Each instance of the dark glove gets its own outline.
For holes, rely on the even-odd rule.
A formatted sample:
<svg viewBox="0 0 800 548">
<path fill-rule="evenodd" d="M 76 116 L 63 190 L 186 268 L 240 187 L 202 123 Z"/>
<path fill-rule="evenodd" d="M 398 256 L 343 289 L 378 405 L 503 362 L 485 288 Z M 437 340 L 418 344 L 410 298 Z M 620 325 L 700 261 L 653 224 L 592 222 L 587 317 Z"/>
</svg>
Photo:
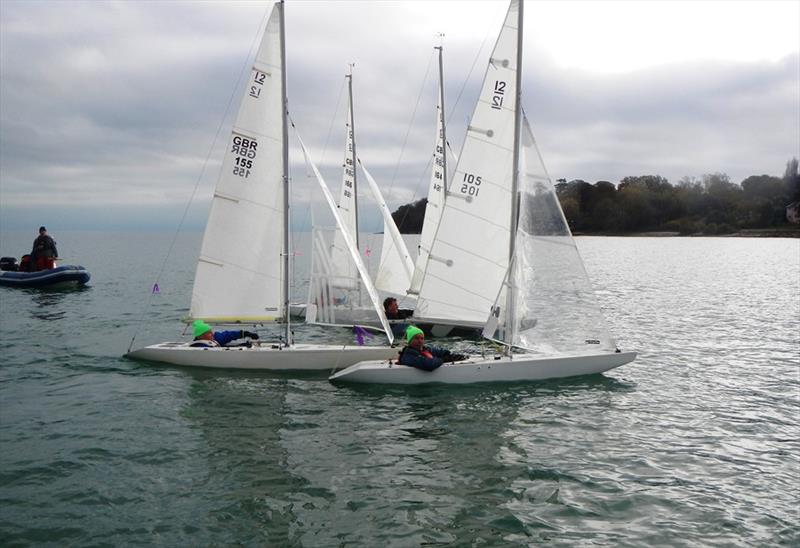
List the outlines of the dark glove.
<svg viewBox="0 0 800 548">
<path fill-rule="evenodd" d="M 451 361 L 453 362 L 460 361 L 464 360 L 468 358 L 468 356 L 460 354 L 457 354 L 451 353 L 448 357 L 447 361 Z"/>
<path fill-rule="evenodd" d="M 259 339 L 259 335 L 257 333 L 253 332 L 246 331 L 242 331 L 242 333 L 243 337 L 247 337 L 254 340 L 258 340 Z"/>
</svg>

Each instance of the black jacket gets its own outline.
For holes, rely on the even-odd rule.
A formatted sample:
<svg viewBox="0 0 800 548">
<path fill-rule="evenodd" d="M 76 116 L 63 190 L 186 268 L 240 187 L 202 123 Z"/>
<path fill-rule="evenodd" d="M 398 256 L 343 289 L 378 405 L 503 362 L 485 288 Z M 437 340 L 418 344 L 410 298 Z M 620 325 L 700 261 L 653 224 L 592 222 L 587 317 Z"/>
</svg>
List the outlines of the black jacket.
<svg viewBox="0 0 800 548">
<path fill-rule="evenodd" d="M 409 346 L 405 346 L 400 352 L 397 363 L 428 371 L 432 371 L 439 367 L 446 361 L 453 361 L 458 355 L 452 354 L 449 350 L 436 347 L 423 346 L 423 349 L 429 352 L 434 356 L 430 359 L 417 350 Z"/>
<path fill-rule="evenodd" d="M 413 316 L 413 310 L 409 309 L 398 309 L 397 314 L 392 315 L 387 311 L 386 313 L 387 319 L 394 320 L 401 320 L 409 318 Z"/>
<path fill-rule="evenodd" d="M 40 235 L 35 239 L 31 255 L 35 257 L 50 257 L 57 258 L 58 254 L 55 241 L 48 235 Z"/>
</svg>

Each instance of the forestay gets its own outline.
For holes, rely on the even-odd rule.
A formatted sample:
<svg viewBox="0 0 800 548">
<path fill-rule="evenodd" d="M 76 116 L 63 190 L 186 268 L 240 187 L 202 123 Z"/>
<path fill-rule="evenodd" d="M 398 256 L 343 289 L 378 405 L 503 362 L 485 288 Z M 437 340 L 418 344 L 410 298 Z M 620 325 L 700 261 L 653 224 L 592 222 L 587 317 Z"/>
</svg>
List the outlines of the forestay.
<svg viewBox="0 0 800 548">
<path fill-rule="evenodd" d="M 281 162 L 274 161 L 282 156 L 283 111 L 280 30 L 280 10 L 273 10 L 253 65 L 226 150 L 221 173 L 213 197 L 209 219 L 204 235 L 193 288 L 190 316 L 216 322 L 235 321 L 266 321 L 278 319 L 284 315 L 282 287 L 282 249 L 284 238 L 284 191 Z"/>
<path fill-rule="evenodd" d="M 592 351 L 615 351 L 616 344 L 607 329 L 578 250 L 558 200 L 553 184 L 544 166 L 527 118 L 523 117 L 521 143 L 519 186 L 519 223 L 516 234 L 515 253 L 507 289 L 514 292 L 514 309 L 510 315 L 503 313 L 507 302 L 505 293 L 498 297 L 494 315 L 499 318 L 510 317 L 511 328 L 503 330 L 501 337 L 506 343 L 532 352 L 550 355 Z"/>
<path fill-rule="evenodd" d="M 494 48 L 483 82 L 479 99 L 472 115 L 456 169 L 451 179 L 439 226 L 429 255 L 415 316 L 424 318 L 484 322 L 488 311 L 494 302 L 509 264 L 512 171 L 513 159 L 518 4 L 516 0 L 511 2 L 507 16 Z"/>
<path fill-rule="evenodd" d="M 335 202 L 331 193 L 315 164 L 311 160 L 310 155 L 299 135 L 297 136 L 307 163 L 311 168 L 327 201 L 332 214 L 336 221 L 338 229 L 337 234 L 341 234 L 349 251 L 351 260 L 355 265 L 362 283 L 370 297 L 373 307 L 390 342 L 393 343 L 393 335 L 378 295 L 377 291 L 372 282 L 365 265 L 356 246 L 354 239 L 344 226 L 344 222 L 338 213 Z"/>
</svg>

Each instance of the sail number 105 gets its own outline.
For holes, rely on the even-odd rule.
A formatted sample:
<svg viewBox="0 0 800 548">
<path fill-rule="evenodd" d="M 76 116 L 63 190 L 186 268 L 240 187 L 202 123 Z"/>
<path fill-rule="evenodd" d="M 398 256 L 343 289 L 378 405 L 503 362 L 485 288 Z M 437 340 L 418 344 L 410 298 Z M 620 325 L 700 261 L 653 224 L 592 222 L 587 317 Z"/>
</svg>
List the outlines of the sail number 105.
<svg viewBox="0 0 800 548">
<path fill-rule="evenodd" d="M 475 176 L 474 174 L 464 173 L 462 184 L 460 191 L 463 194 L 471 196 L 478 196 L 482 180 L 480 176 Z"/>
</svg>

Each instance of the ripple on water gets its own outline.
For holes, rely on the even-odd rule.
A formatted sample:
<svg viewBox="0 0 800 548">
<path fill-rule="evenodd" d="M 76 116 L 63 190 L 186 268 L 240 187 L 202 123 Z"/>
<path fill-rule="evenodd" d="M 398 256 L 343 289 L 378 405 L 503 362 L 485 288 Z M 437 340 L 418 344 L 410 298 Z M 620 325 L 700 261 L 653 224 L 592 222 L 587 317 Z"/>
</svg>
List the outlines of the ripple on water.
<svg viewBox="0 0 800 548">
<path fill-rule="evenodd" d="M 0 532 L 8 545 L 193 545 L 364 546 L 471 545 L 756 546 L 800 544 L 797 490 L 800 450 L 797 416 L 800 411 L 800 290 L 787 282 L 800 275 L 800 246 L 794 240 L 579 238 L 600 304 L 621 347 L 639 351 L 636 362 L 605 375 L 536 384 L 462 387 L 350 387 L 329 385 L 324 375 L 295 375 L 156 367 L 119 359 L 138 329 L 137 344 L 179 337 L 176 319 L 187 312 L 199 236 L 181 243 L 178 269 L 161 280 L 162 293 L 140 309 L 153 286 L 143 260 L 161 240 L 119 235 L 125 252 L 109 261 L 96 256 L 92 291 L 68 293 L 2 292 L 3 308 L 19 313 L 0 316 L 3 358 L 0 369 Z M 351 333 L 297 325 L 298 339 L 350 342 Z M 85 235 L 87 257 L 104 246 Z M 453 340 L 457 348 L 475 348 L 467 341 Z"/>
</svg>

